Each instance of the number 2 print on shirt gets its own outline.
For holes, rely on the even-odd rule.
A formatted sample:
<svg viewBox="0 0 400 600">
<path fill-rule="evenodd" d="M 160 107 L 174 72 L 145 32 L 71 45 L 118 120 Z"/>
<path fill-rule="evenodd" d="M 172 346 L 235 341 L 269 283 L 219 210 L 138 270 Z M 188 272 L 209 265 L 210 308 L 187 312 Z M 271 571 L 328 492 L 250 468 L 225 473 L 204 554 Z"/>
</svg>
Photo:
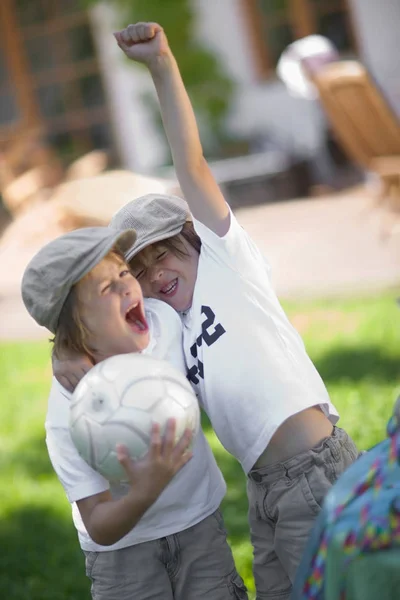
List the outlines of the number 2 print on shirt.
<svg viewBox="0 0 400 600">
<path fill-rule="evenodd" d="M 191 355 L 196 362 L 195 364 L 188 369 L 188 379 L 194 384 L 198 384 L 200 380 L 199 378 L 204 379 L 204 369 L 202 361 L 198 357 L 198 349 L 202 347 L 203 342 L 208 346 L 212 346 L 226 331 L 220 323 L 215 324 L 215 315 L 212 309 L 209 306 L 201 305 L 201 314 L 206 316 L 201 325 L 201 334 L 196 339 L 195 343 L 191 346 L 190 351 Z"/>
</svg>

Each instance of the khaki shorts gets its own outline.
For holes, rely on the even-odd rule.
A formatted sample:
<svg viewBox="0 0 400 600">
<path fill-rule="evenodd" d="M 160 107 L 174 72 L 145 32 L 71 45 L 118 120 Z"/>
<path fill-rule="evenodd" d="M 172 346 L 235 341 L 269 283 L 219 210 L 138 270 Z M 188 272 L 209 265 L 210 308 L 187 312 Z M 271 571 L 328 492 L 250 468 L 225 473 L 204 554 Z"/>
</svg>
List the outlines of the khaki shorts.
<svg viewBox="0 0 400 600">
<path fill-rule="evenodd" d="M 188 529 L 171 536 L 113 551 L 97 552 L 86 552 L 86 573 L 92 582 L 92 600 L 247 600 L 247 592 L 243 581 L 236 570 L 231 550 L 226 539 L 226 532 L 220 510 Z"/>
<path fill-rule="evenodd" d="M 272 599 L 285 600 L 290 597 L 293 581 L 312 527 L 328 491 L 338 478 L 358 457 L 356 446 L 344 430 L 335 427 L 332 436 L 324 440 L 316 447 L 284 462 L 252 470 L 248 477 L 249 519 L 254 555 L 253 569 L 257 593 L 257 600 Z"/>
</svg>

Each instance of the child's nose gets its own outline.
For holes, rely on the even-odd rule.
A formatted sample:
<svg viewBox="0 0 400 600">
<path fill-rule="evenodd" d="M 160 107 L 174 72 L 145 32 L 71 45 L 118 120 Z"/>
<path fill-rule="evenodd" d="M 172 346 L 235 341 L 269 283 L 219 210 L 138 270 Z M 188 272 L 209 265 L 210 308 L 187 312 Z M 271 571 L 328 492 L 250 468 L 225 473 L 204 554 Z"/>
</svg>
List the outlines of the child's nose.
<svg viewBox="0 0 400 600">
<path fill-rule="evenodd" d="M 128 281 L 120 281 L 120 289 L 122 294 L 125 295 L 130 295 L 132 291 L 132 287 Z"/>
<path fill-rule="evenodd" d="M 156 266 L 152 268 L 150 272 L 150 279 L 151 283 L 153 283 L 157 281 L 161 278 L 163 274 L 163 270 L 161 267 L 157 266 Z"/>
</svg>

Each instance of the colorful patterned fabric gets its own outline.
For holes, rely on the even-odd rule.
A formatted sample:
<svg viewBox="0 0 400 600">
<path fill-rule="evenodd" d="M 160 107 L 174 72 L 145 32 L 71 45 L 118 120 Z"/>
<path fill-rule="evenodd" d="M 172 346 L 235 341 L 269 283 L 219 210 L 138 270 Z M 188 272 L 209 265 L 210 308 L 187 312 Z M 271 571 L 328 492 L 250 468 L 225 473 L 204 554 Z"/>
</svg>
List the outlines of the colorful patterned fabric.
<svg viewBox="0 0 400 600">
<path fill-rule="evenodd" d="M 400 553 L 400 398 L 387 428 L 388 439 L 383 442 L 358 459 L 342 476 L 333 487 L 327 497 L 312 534 L 297 576 L 291 600 L 353 600 L 354 596 L 348 595 L 349 575 L 355 571 L 352 565 L 361 557 L 391 549 L 397 549 Z M 397 587 L 396 597 L 400 597 L 399 587 Z"/>
</svg>

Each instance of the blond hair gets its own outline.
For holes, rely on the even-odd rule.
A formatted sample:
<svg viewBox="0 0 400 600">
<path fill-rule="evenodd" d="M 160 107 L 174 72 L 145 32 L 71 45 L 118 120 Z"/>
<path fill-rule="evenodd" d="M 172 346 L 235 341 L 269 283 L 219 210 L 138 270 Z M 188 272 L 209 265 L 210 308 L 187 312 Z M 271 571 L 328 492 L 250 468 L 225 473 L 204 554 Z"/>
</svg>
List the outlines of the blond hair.
<svg viewBox="0 0 400 600">
<path fill-rule="evenodd" d="M 62 308 L 54 337 L 50 340 L 53 344 L 52 352 L 56 359 L 63 359 L 78 355 L 84 354 L 92 358 L 95 349 L 90 347 L 90 341 L 91 333 L 82 318 L 82 300 L 79 293 L 79 285 L 90 273 L 90 272 L 72 287 Z M 125 262 L 123 254 L 117 248 L 113 248 L 102 260 L 108 259 L 121 261 Z"/>
</svg>

